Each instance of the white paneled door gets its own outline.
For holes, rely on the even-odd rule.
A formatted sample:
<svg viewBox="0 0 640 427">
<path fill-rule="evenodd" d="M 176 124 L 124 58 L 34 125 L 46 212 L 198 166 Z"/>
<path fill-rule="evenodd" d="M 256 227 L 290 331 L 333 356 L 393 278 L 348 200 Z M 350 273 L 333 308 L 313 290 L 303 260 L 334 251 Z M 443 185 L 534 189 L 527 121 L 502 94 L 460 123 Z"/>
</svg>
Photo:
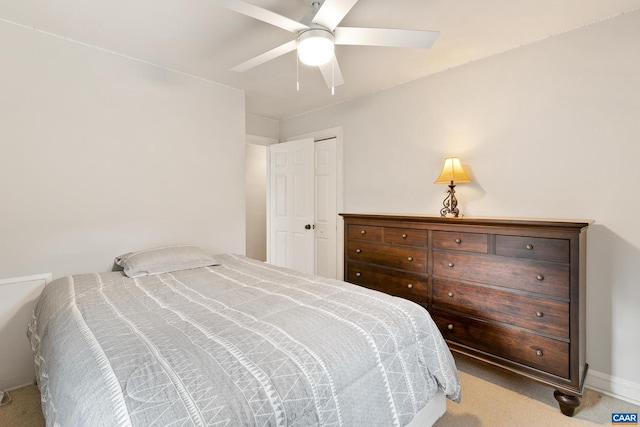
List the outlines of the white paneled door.
<svg viewBox="0 0 640 427">
<path fill-rule="evenodd" d="M 315 169 L 314 173 L 315 189 L 315 225 L 314 242 L 316 274 L 320 276 L 331 278 L 337 278 L 337 256 L 336 252 L 337 232 L 337 168 L 336 137 L 320 141 L 316 141 L 314 150 L 315 154 Z"/>
<path fill-rule="evenodd" d="M 270 146 L 270 243 L 269 260 L 272 264 L 290 268 L 307 273 L 315 274 L 314 237 L 314 140 L 311 138 L 277 144 Z"/>
<path fill-rule="evenodd" d="M 337 278 L 337 171 L 336 138 L 316 142 L 311 138 L 270 145 L 270 212 L 269 263 L 331 278 Z"/>
</svg>

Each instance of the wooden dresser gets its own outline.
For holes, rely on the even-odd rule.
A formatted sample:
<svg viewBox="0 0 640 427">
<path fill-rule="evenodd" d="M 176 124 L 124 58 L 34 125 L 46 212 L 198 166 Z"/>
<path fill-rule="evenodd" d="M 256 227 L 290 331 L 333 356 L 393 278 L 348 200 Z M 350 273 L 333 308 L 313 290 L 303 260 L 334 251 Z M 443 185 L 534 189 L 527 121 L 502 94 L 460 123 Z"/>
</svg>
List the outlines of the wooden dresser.
<svg viewBox="0 0 640 427">
<path fill-rule="evenodd" d="M 572 416 L 579 405 L 588 366 L 585 362 L 585 301 L 586 233 L 590 221 L 543 220 L 487 218 L 446 218 L 427 216 L 360 214 L 342 214 L 345 222 L 345 280 L 356 284 L 415 301 L 427 308 L 452 350 L 507 369 L 555 388 L 554 394 L 564 415 Z"/>
</svg>

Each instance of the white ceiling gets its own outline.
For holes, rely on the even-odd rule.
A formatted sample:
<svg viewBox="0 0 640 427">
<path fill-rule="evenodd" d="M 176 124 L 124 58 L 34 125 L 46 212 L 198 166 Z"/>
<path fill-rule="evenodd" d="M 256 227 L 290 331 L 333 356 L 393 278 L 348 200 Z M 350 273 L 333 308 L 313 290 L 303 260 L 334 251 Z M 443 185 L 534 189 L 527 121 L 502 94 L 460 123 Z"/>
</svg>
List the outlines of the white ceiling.
<svg viewBox="0 0 640 427">
<path fill-rule="evenodd" d="M 360 0 L 342 21 L 341 26 L 375 27 L 438 30 L 440 34 L 433 47 L 427 50 L 398 48 L 337 46 L 336 53 L 345 81 L 332 96 L 317 69 L 299 65 L 300 92 L 296 91 L 296 56 L 293 52 L 243 73 L 228 71 L 234 66 L 294 38 L 294 34 L 248 17 L 223 9 L 207 0 L 120 0 L 98 1 L 76 0 L 1 0 L 0 19 L 3 25 L 16 24 L 131 57 L 184 73 L 246 90 L 246 113 L 278 119 L 282 119 L 374 92 L 575 29 L 640 8 L 639 0 Z M 246 0 L 254 4 L 300 21 L 310 10 L 303 0 Z"/>
</svg>

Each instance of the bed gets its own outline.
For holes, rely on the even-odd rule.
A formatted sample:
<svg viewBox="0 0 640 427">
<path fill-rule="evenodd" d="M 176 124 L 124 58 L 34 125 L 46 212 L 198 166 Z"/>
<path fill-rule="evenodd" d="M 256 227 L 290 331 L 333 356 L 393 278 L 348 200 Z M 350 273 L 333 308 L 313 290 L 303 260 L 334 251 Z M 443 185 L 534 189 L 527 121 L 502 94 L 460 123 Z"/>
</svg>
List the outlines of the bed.
<svg viewBox="0 0 640 427">
<path fill-rule="evenodd" d="M 41 392 L 43 412 L 48 426 L 398 426 L 431 425 L 444 411 L 447 399 L 460 401 L 460 385 L 453 357 L 426 310 L 411 302 L 344 282 L 303 274 L 230 253 L 210 256 L 194 246 L 174 246 L 126 254 L 115 259 L 123 271 L 77 275 L 57 279 L 44 288 L 28 330 L 35 359 L 36 379 Z"/>
</svg>

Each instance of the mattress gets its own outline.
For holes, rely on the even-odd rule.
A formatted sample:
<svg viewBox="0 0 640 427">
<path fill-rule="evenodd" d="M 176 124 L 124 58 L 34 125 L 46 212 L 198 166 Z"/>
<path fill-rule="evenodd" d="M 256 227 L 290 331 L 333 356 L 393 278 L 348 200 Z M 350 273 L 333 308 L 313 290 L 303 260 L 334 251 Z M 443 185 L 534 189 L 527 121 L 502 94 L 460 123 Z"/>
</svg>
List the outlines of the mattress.
<svg viewBox="0 0 640 427">
<path fill-rule="evenodd" d="M 129 278 L 122 272 L 96 273 L 63 277 L 45 286 L 28 331 L 35 358 L 36 375 L 47 425 L 79 426 L 406 426 L 438 391 L 454 401 L 460 400 L 460 385 L 454 361 L 440 333 L 425 309 L 414 303 L 344 282 L 308 275 L 231 254 L 216 255 L 218 265 Z"/>
</svg>

